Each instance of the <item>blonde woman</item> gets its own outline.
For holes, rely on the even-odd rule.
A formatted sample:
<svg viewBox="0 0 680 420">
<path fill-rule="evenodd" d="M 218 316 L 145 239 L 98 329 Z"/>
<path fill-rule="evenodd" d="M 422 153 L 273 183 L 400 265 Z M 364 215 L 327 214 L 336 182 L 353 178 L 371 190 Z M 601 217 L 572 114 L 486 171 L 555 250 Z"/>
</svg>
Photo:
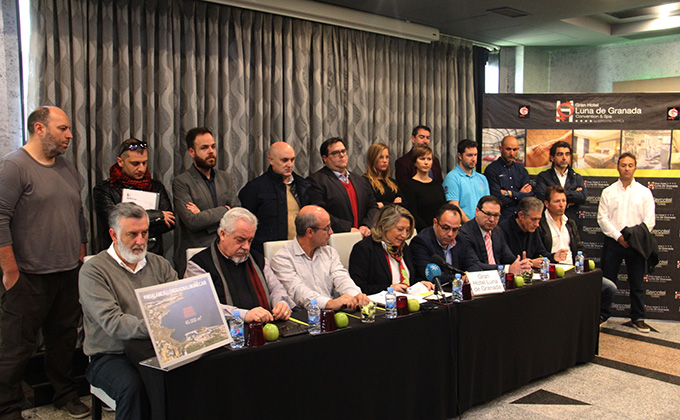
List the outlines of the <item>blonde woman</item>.
<svg viewBox="0 0 680 420">
<path fill-rule="evenodd" d="M 379 208 L 381 208 L 388 204 L 401 204 L 403 200 L 403 196 L 394 179 L 389 177 L 390 169 L 390 158 L 388 146 L 383 143 L 375 143 L 369 147 L 366 158 L 366 172 L 364 175 L 368 180 L 372 188 Z"/>
</svg>

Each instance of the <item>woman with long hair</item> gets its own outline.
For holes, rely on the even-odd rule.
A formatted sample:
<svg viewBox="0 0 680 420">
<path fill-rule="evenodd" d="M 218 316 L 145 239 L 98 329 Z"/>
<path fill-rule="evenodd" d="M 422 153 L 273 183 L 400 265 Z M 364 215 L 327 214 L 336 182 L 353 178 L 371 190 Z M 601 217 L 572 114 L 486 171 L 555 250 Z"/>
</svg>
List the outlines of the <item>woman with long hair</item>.
<svg viewBox="0 0 680 420">
<path fill-rule="evenodd" d="M 388 146 L 383 143 L 374 143 L 369 147 L 366 158 L 366 171 L 364 175 L 369 181 L 373 190 L 379 209 L 388 204 L 401 204 L 403 201 L 403 196 L 394 179 L 389 177 L 390 169 L 390 158 Z"/>
</svg>

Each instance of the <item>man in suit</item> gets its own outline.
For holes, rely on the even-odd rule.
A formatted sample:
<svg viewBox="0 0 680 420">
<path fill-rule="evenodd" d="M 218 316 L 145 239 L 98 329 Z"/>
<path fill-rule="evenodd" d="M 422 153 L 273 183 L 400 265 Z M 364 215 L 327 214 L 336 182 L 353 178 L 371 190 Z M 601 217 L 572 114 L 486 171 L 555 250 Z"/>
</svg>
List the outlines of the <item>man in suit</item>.
<svg viewBox="0 0 680 420">
<path fill-rule="evenodd" d="M 508 219 L 512 218 L 517 210 L 517 206 L 520 200 L 526 197 L 530 197 L 534 195 L 529 180 L 529 175 L 524 166 L 516 161 L 519 150 L 519 143 L 516 137 L 506 135 L 503 139 L 499 148 L 501 156 L 496 160 L 487 166 L 484 174 L 487 178 L 489 185 L 490 194 L 497 197 L 501 202 L 501 222 Z"/>
<path fill-rule="evenodd" d="M 323 208 L 329 213 L 333 230 L 337 232 L 359 231 L 365 237 L 371 234 L 370 227 L 377 212 L 378 208 L 371 186 L 366 179 L 360 175 L 347 170 L 348 155 L 346 146 L 341 138 L 329 138 L 321 144 L 320 151 L 325 166 L 309 176 L 310 185 L 308 189 L 308 198 L 310 203 Z"/>
<path fill-rule="evenodd" d="M 453 204 L 447 203 L 440 208 L 433 219 L 433 226 L 427 228 L 418 233 L 412 240 L 409 246 L 413 256 L 415 271 L 415 279 L 425 280 L 425 267 L 431 262 L 434 255 L 439 255 L 448 263 L 459 269 L 467 271 L 476 271 L 480 268 L 473 262 L 475 258 L 470 255 L 471 249 L 465 248 L 456 240 L 462 223 L 462 210 Z M 442 279 L 445 282 L 450 280 L 447 270 L 442 270 Z"/>
<path fill-rule="evenodd" d="M 174 205 L 176 213 L 179 217 L 180 237 L 176 244 L 175 260 L 177 271 L 183 274 L 186 264 L 186 250 L 189 248 L 209 246 L 216 237 L 217 228 L 222 217 L 235 202 L 233 195 L 235 190 L 231 178 L 226 172 L 214 168 L 216 164 L 216 143 L 209 129 L 204 127 L 198 127 L 189 130 L 186 136 L 186 140 L 189 152 L 194 161 L 190 168 L 177 177 L 173 183 Z"/>
<path fill-rule="evenodd" d="M 399 158 L 395 162 L 395 177 L 398 185 L 402 190 L 406 184 L 415 174 L 416 170 L 413 164 L 412 154 L 415 147 L 426 146 L 430 147 L 431 137 L 431 129 L 423 125 L 418 125 L 413 129 L 411 138 L 412 144 L 411 150 Z M 443 177 L 440 162 L 436 156 L 433 156 L 433 160 L 429 175 L 433 179 L 443 184 Z"/>
<path fill-rule="evenodd" d="M 552 164 L 552 168 L 546 170 L 538 174 L 534 190 L 537 198 L 544 200 L 550 199 L 545 195 L 547 186 L 558 185 L 563 187 L 565 191 L 567 200 L 567 207 L 565 213 L 569 219 L 578 225 L 578 211 L 587 198 L 587 190 L 582 176 L 575 172 L 571 167 L 572 159 L 572 149 L 570 144 L 564 141 L 558 141 L 552 145 L 549 153 Z"/>
<path fill-rule="evenodd" d="M 460 230 L 461 242 L 462 247 L 472 249 L 475 263 L 483 270 L 496 270 L 498 265 L 510 265 L 509 273 L 518 274 L 531 269 L 531 260 L 525 258 L 521 260 L 519 255 L 514 255 L 508 245 L 502 230 L 497 228 L 501 214 L 501 202 L 496 196 L 488 195 L 480 199 L 476 209 L 475 218 L 462 226 Z"/>
<path fill-rule="evenodd" d="M 307 204 L 307 189 L 310 182 L 294 172 L 295 151 L 290 145 L 284 142 L 276 142 L 271 145 L 269 152 L 269 158 L 270 166 L 264 174 L 248 182 L 239 193 L 239 199 L 242 206 L 254 213 L 259 221 L 252 246 L 258 253 L 263 253 L 263 242 L 290 239 L 295 238 L 295 227 L 294 220 L 300 209 Z"/>
</svg>

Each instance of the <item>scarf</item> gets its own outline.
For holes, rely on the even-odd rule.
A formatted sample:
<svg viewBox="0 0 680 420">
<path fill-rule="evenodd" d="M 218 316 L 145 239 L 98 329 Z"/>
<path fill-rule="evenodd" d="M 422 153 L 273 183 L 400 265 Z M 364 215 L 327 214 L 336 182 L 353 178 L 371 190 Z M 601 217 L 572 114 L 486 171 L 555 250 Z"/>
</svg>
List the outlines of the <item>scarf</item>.
<svg viewBox="0 0 680 420">
<path fill-rule="evenodd" d="M 122 168 L 115 162 L 109 169 L 110 175 L 110 183 L 113 185 L 120 185 L 140 190 L 149 191 L 151 190 L 151 176 L 148 168 L 141 180 L 137 180 L 129 177 L 122 172 Z"/>
</svg>

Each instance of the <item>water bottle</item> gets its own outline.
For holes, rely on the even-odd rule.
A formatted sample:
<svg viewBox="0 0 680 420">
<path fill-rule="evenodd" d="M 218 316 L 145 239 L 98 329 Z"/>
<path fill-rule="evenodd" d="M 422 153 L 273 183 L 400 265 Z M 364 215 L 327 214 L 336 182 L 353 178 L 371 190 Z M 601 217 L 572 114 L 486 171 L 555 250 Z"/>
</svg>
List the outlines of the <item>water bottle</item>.
<svg viewBox="0 0 680 420">
<path fill-rule="evenodd" d="M 452 285 L 452 297 L 454 302 L 460 302 L 463 300 L 462 291 L 462 281 L 461 274 L 457 273 L 456 272 Z"/>
<path fill-rule="evenodd" d="M 387 292 L 385 296 L 385 300 L 386 318 L 390 319 L 394 319 L 397 317 L 396 298 L 393 287 L 388 287 Z"/>
<path fill-rule="evenodd" d="M 240 311 L 236 310 L 232 313 L 232 318 L 229 323 L 230 327 L 230 334 L 232 338 L 231 348 L 236 349 L 242 348 L 244 344 L 244 324 L 243 320 L 240 316 Z"/>
<path fill-rule="evenodd" d="M 321 332 L 320 315 L 321 311 L 319 307 L 316 299 L 312 299 L 308 308 L 308 330 L 310 334 L 315 335 L 319 334 Z"/>
<path fill-rule="evenodd" d="M 549 278 L 550 263 L 547 257 L 544 257 L 542 262 L 541 264 L 541 268 L 540 277 L 542 281 L 546 281 L 550 279 Z"/>
<path fill-rule="evenodd" d="M 498 265 L 498 269 L 497 267 L 499 277 L 502 284 L 505 290 L 505 283 L 504 266 L 502 265 Z"/>
<path fill-rule="evenodd" d="M 578 251 L 575 261 L 575 272 L 579 274 L 583 273 L 584 269 L 584 256 L 582 252 L 583 251 Z"/>
</svg>

